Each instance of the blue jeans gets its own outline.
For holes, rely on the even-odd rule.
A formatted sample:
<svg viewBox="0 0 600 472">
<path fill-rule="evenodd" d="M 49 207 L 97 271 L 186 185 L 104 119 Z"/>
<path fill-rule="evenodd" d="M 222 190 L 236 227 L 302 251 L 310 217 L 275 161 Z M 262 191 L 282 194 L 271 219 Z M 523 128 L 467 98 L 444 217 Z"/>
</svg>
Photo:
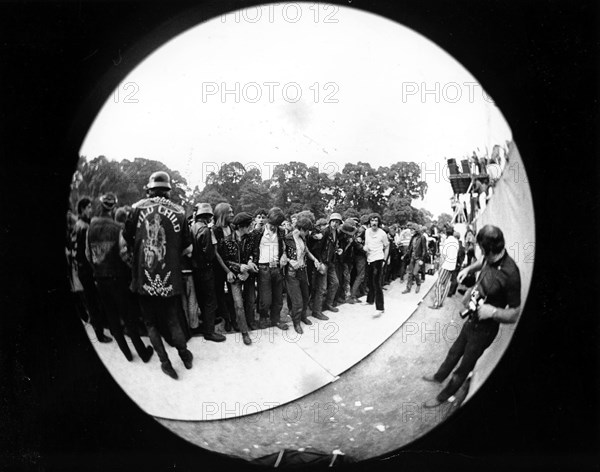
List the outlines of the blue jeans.
<svg viewBox="0 0 600 472">
<path fill-rule="evenodd" d="M 279 267 L 271 267 L 259 265 L 258 281 L 259 299 L 259 313 L 262 318 L 270 318 L 271 323 L 279 323 L 280 319 L 280 315 L 283 305 L 283 277 Z"/>
<path fill-rule="evenodd" d="M 362 255 L 356 255 L 354 264 L 356 269 L 356 274 L 354 282 L 352 286 L 351 293 L 352 297 L 358 298 L 361 285 L 363 284 L 365 278 L 366 266 L 366 257 Z"/>
<path fill-rule="evenodd" d="M 332 262 L 327 265 L 326 274 L 316 273 L 315 282 L 315 295 L 313 303 L 313 313 L 321 313 L 323 308 L 332 306 L 336 292 L 339 286 L 339 283 L 336 271 L 336 264 Z"/>
<path fill-rule="evenodd" d="M 302 319 L 306 318 L 309 296 L 309 292 L 307 272 L 306 268 L 296 270 L 288 266 L 288 270 L 286 278 L 288 294 L 291 300 L 291 317 L 294 324 L 299 324 Z"/>
<path fill-rule="evenodd" d="M 250 274 L 247 280 L 243 282 L 243 292 L 244 304 L 246 319 L 247 323 L 254 323 L 255 319 L 256 309 L 256 277 L 254 274 Z"/>
<path fill-rule="evenodd" d="M 407 269 L 408 274 L 407 285 L 407 289 L 410 289 L 414 280 L 419 287 L 421 284 L 421 276 L 420 278 L 421 267 L 424 267 L 424 263 L 422 266 L 418 264 L 418 259 L 411 258 L 410 262 Z"/>
<path fill-rule="evenodd" d="M 248 331 L 248 326 L 246 320 L 246 315 L 244 303 L 244 285 L 242 281 L 236 279 L 236 281 L 228 285 L 231 294 L 233 298 L 234 308 L 236 317 L 236 321 L 241 332 L 246 334 Z"/>
</svg>

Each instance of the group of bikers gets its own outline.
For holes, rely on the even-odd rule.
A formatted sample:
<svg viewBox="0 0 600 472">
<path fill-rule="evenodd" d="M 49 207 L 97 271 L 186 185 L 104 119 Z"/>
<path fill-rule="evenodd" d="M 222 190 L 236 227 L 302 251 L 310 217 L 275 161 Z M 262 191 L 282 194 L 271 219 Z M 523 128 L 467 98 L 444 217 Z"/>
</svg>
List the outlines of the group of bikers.
<svg viewBox="0 0 600 472">
<path fill-rule="evenodd" d="M 383 228 L 381 216 L 376 213 L 343 219 L 339 212 L 317 220 L 311 211 L 302 211 L 287 218 L 279 207 L 235 214 L 229 203 L 219 203 L 214 208 L 208 203 L 198 203 L 191 218 L 187 220 L 185 210 L 170 200 L 171 181 L 167 172 L 156 172 L 149 177 L 146 197 L 129 208 L 117 208 L 117 197 L 110 192 L 99 198 L 100 214 L 92 218 L 92 201 L 84 196 L 77 204 L 78 217 L 69 232 L 68 251 L 72 269 L 71 282 L 82 312 L 87 313 L 99 342 L 112 342 L 103 330 L 106 324 L 128 361 L 134 359 L 124 336 L 128 334 L 139 357 L 146 363 L 157 352 L 164 373 L 174 379 L 179 378 L 165 350 L 163 339 L 176 348 L 185 368 L 192 369 L 193 355 L 186 344 L 192 334 L 200 334 L 208 341 L 223 342 L 227 337 L 215 331 L 215 324 L 223 319 L 225 332 L 240 331 L 245 345 L 252 345 L 249 331 L 271 327 L 286 331 L 290 327 L 282 318 L 282 308 L 286 302 L 293 327 L 298 334 L 303 334 L 302 324 L 311 325 L 310 316 L 318 320 L 328 320 L 324 312 L 339 312 L 338 305 L 360 303 L 359 298 L 367 295 L 364 305 L 375 305 L 374 317 L 384 314 L 384 285 L 397 278 L 407 276 L 405 293 L 409 293 L 414 283 L 418 292 L 425 275 L 426 265 L 442 259 L 433 308 L 441 307 L 444 297 L 456 290 L 458 272 L 468 251 L 450 227 L 441 235 L 415 224 L 402 228 L 395 225 Z M 144 328 L 152 346 L 145 346 L 139 334 Z"/>
</svg>

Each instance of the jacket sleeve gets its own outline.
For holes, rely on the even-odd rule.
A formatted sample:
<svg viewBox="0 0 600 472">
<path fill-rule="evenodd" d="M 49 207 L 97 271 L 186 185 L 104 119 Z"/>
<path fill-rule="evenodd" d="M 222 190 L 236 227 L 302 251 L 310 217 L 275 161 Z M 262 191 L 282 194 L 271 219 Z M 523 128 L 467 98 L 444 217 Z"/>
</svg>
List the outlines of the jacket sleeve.
<svg viewBox="0 0 600 472">
<path fill-rule="evenodd" d="M 240 268 L 241 264 L 234 261 L 225 261 L 225 263 L 230 270 L 236 274 L 238 274 L 241 272 Z"/>
<path fill-rule="evenodd" d="M 295 242 L 293 240 L 291 241 L 286 238 L 285 240 L 284 238 L 285 249 L 285 253 L 289 260 L 296 260 L 297 256 L 297 251 L 295 246 Z"/>
<path fill-rule="evenodd" d="M 260 255 L 260 241 L 262 237 L 262 233 L 258 230 L 253 230 L 251 234 L 252 240 L 252 258 L 254 263 L 258 264 L 259 259 Z"/>
</svg>

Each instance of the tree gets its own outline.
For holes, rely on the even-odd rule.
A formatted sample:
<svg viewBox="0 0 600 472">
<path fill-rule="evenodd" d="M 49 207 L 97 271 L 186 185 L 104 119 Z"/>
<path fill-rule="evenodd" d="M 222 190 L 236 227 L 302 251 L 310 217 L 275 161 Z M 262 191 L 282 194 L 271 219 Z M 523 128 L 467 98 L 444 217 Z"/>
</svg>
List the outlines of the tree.
<svg viewBox="0 0 600 472">
<path fill-rule="evenodd" d="M 413 214 L 412 221 L 420 225 L 425 225 L 423 226 L 429 227 L 432 223 L 432 213 L 425 209 L 426 208 L 422 208 L 417 210 L 413 208 Z"/>
<path fill-rule="evenodd" d="M 278 206 L 285 210 L 293 207 L 292 213 L 305 209 L 312 211 L 318 217 L 325 214 L 325 209 L 330 199 L 330 193 L 331 182 L 325 173 L 320 173 L 316 166 L 308 167 L 305 163 L 293 161 L 289 163 L 277 165 L 274 169 L 272 178 L 269 183 L 274 206 Z"/>
<path fill-rule="evenodd" d="M 411 197 L 404 197 L 397 194 L 391 196 L 389 199 L 388 204 L 383 213 L 382 217 L 385 223 L 389 225 L 396 223 L 404 225 L 409 221 L 413 219 L 414 211 L 415 210 L 411 205 Z"/>
<path fill-rule="evenodd" d="M 415 162 L 398 162 L 389 167 L 383 166 L 375 169 L 367 162 L 359 162 L 355 164 L 347 163 L 342 170 L 335 175 L 333 183 L 332 197 L 334 209 L 353 208 L 358 210 L 367 209 L 380 213 L 386 213 L 388 220 L 407 219 L 411 199 L 423 198 L 427 190 L 427 184 L 420 180 L 420 168 Z"/>
<path fill-rule="evenodd" d="M 157 171 L 165 171 L 171 176 L 171 198 L 176 203 L 185 205 L 188 201 L 187 196 L 189 189 L 186 181 L 178 171 L 172 169 L 160 162 L 137 157 L 132 161 L 127 160 L 117 161 L 112 161 L 101 155 L 89 161 L 84 156 L 80 157 L 77 169 L 72 178 L 70 203 L 74 209 L 78 199 L 85 195 L 95 200 L 103 194 L 109 191 L 115 193 L 119 201 L 119 205 L 131 205 L 145 196 L 145 187 L 151 174 Z"/>
<path fill-rule="evenodd" d="M 239 203 L 241 211 L 245 211 L 253 214 L 257 209 L 262 208 L 269 209 L 271 206 L 272 200 L 270 195 L 268 182 L 263 182 L 257 183 L 253 181 L 248 181 L 241 186 L 240 191 Z"/>
<path fill-rule="evenodd" d="M 194 205 L 201 203 L 208 203 L 214 208 L 219 203 L 223 202 L 227 202 L 227 199 L 217 191 L 211 188 L 206 188 L 194 199 Z"/>
<path fill-rule="evenodd" d="M 452 220 L 452 216 L 446 213 L 441 213 L 438 217 L 435 223 L 437 227 L 440 231 L 443 231 L 445 226 L 450 224 Z"/>
<path fill-rule="evenodd" d="M 242 211 L 243 207 L 249 208 L 254 205 L 250 202 L 250 198 L 253 193 L 257 196 L 265 197 L 265 193 L 269 191 L 261 187 L 263 183 L 260 171 L 255 168 L 246 169 L 240 162 L 231 162 L 221 166 L 217 172 L 211 172 L 207 177 L 205 183 L 205 191 L 213 190 L 224 197 L 226 201 L 230 204 L 236 213 Z M 241 197 L 245 197 L 243 202 Z"/>
</svg>

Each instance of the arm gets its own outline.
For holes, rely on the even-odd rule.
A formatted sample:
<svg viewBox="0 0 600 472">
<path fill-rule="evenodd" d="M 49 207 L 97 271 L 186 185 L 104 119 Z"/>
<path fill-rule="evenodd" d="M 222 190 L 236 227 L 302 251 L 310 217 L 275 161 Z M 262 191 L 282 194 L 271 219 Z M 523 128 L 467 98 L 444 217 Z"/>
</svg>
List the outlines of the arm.
<svg viewBox="0 0 600 472">
<path fill-rule="evenodd" d="M 479 261 L 475 261 L 474 263 L 460 271 L 457 277 L 457 281 L 461 284 L 463 280 L 469 273 L 474 272 L 480 271 L 483 266 L 483 260 Z"/>
<path fill-rule="evenodd" d="M 388 235 L 384 235 L 384 261 L 387 261 L 388 259 L 390 244 L 389 240 L 387 236 Z"/>
<path fill-rule="evenodd" d="M 217 260 L 219 264 L 226 273 L 227 275 L 231 272 L 230 270 L 223 260 L 218 250 L 218 245 L 214 243 L 215 255 Z"/>
<path fill-rule="evenodd" d="M 235 274 L 242 272 L 242 266 L 246 266 L 246 271 L 248 267 L 244 264 L 239 263 L 234 261 L 226 261 L 225 263 L 229 270 Z"/>
<path fill-rule="evenodd" d="M 488 304 L 483 304 L 478 311 L 478 316 L 480 320 L 491 319 L 495 320 L 500 323 L 507 324 L 512 324 L 516 322 L 520 313 L 520 306 L 512 308 L 510 307 L 502 308 L 498 308 Z"/>
<path fill-rule="evenodd" d="M 126 240 L 125 241 L 122 230 L 119 234 L 119 251 L 121 259 L 126 263 L 129 268 L 133 267 L 132 266 L 132 263 Z"/>
<path fill-rule="evenodd" d="M 184 248 L 182 252 L 182 257 L 191 257 L 193 249 L 192 233 L 191 232 L 189 226 L 184 218 L 182 222 L 182 240 L 183 244 L 182 245 Z"/>
<path fill-rule="evenodd" d="M 319 263 L 318 259 L 316 258 L 308 248 L 308 246 L 307 244 L 306 249 L 307 258 L 315 263 L 315 265 Z"/>
<path fill-rule="evenodd" d="M 85 243 L 85 255 L 89 263 L 92 264 L 92 256 L 89 243 L 89 230 L 86 234 Z"/>
</svg>

